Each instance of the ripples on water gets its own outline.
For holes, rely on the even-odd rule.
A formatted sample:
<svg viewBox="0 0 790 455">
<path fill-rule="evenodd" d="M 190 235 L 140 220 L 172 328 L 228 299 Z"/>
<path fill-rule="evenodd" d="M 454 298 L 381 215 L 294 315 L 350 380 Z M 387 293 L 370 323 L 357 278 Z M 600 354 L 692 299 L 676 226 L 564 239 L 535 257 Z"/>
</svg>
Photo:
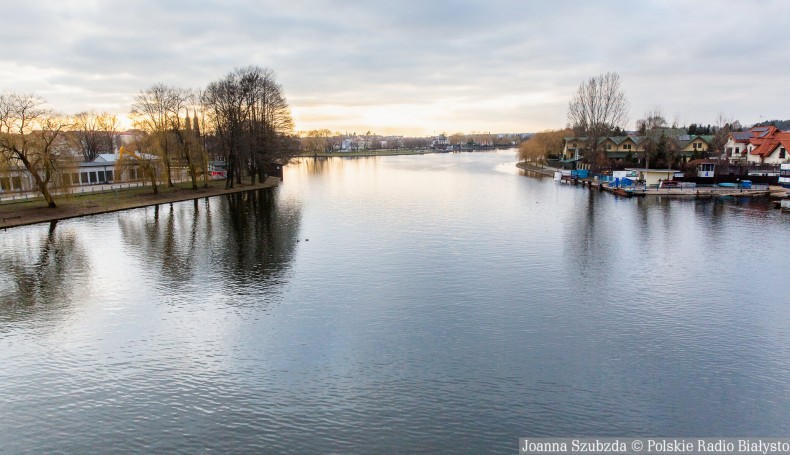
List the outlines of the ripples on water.
<svg viewBox="0 0 790 455">
<path fill-rule="evenodd" d="M 561 435 L 596 436 L 697 436 L 782 435 L 790 425 L 790 327 L 783 278 L 789 265 L 785 250 L 790 232 L 788 217 L 752 201 L 690 201 L 659 199 L 620 199 L 518 174 L 512 152 L 304 161 L 287 167 L 285 183 L 278 190 L 180 203 L 0 232 L 0 416 L 0 453 L 121 451 L 191 453 L 199 451 L 289 453 L 369 453 L 379 449 L 394 453 L 514 453 L 519 437 Z"/>
</svg>

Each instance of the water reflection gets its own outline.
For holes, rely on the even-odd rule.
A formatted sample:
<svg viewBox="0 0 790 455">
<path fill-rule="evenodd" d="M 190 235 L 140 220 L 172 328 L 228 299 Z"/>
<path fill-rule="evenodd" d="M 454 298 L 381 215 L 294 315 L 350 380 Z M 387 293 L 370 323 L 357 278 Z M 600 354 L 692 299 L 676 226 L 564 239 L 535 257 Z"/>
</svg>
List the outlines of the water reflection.
<svg viewBox="0 0 790 455">
<path fill-rule="evenodd" d="M 186 203 L 170 204 L 141 209 L 142 216 L 125 216 L 119 218 L 119 226 L 125 243 L 144 259 L 143 264 L 161 274 L 177 286 L 189 281 L 192 277 L 196 261 L 193 256 L 198 242 L 203 242 L 212 231 L 210 218 L 201 217 L 200 203 L 196 199 L 192 204 Z"/>
<path fill-rule="evenodd" d="M 46 226 L 42 225 L 34 229 L 10 232 L 4 232 L 0 246 L 0 299 L 2 306 L 0 318 L 12 320 L 33 310 L 37 307 L 66 306 L 74 299 L 82 299 L 81 293 L 86 281 L 90 279 L 91 265 L 83 243 L 74 229 L 60 227 L 56 221 Z M 25 248 L 17 248 L 22 244 Z"/>
<path fill-rule="evenodd" d="M 491 153 L 306 160 L 287 167 L 285 183 L 277 190 L 225 196 L 74 220 L 54 226 L 36 226 L 0 233 L 0 293 L 6 320 L 19 301 L 34 302 L 26 318 L 0 324 L 0 415 L 13 416 L 0 426 L 0 449 L 15 453 L 93 453 L 108 447 L 130 447 L 137 452 L 298 453 L 321 447 L 327 453 L 389 451 L 413 453 L 483 453 L 512 453 L 517 437 L 563 435 L 781 435 L 789 426 L 790 341 L 783 275 L 790 265 L 784 252 L 790 229 L 786 216 L 746 201 L 618 198 L 499 170 L 516 155 Z M 42 420 L 68 431 L 41 432 Z M 41 297 L 61 285 L 72 294 Z M 752 232 L 765 233 L 758 243 L 741 240 Z"/>
<path fill-rule="evenodd" d="M 228 207 L 229 218 L 223 229 L 227 235 L 225 247 L 213 245 L 217 258 L 224 267 L 227 279 L 239 283 L 244 283 L 253 280 L 278 275 L 290 262 L 294 255 L 296 245 L 299 239 L 300 207 L 298 201 L 292 200 L 280 204 L 274 190 L 264 191 L 230 194 L 221 202 Z"/>
<path fill-rule="evenodd" d="M 315 175 L 323 174 L 329 166 L 329 162 L 330 158 L 322 157 L 315 158 L 302 158 L 296 162 L 303 165 L 306 170 L 308 174 Z"/>
<path fill-rule="evenodd" d="M 119 217 L 118 221 L 123 240 L 130 254 L 140 258 L 142 264 L 156 285 L 176 290 L 197 285 L 214 289 L 276 278 L 287 268 L 293 256 L 299 236 L 300 206 L 296 201 L 278 202 L 275 188 L 253 192 L 235 193 L 221 197 L 150 207 L 128 216 Z"/>
</svg>

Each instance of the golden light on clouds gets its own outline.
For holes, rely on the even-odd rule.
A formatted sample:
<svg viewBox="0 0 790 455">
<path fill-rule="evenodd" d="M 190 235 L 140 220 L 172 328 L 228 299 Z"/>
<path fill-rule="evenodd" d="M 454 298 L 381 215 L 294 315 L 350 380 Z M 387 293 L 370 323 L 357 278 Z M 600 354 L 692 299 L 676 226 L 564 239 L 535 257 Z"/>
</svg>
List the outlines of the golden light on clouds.
<svg viewBox="0 0 790 455">
<path fill-rule="evenodd" d="M 297 130 L 302 131 L 325 128 L 335 131 L 352 133 L 356 132 L 361 134 L 370 131 L 380 134 L 395 134 L 421 136 L 431 134 L 432 125 L 442 121 L 443 112 L 441 108 L 435 105 L 391 104 L 378 106 L 353 106 L 331 105 L 293 106 L 292 111 Z"/>
<path fill-rule="evenodd" d="M 412 103 L 369 105 L 312 104 L 307 106 L 292 105 L 292 111 L 297 131 L 306 131 L 327 128 L 334 132 L 363 134 L 368 131 L 380 134 L 391 134 L 411 136 L 427 136 L 441 133 L 504 132 L 527 132 L 532 127 L 551 127 L 556 125 L 540 118 L 546 109 L 557 110 L 557 105 L 564 106 L 564 100 L 551 91 L 533 93 L 509 94 L 482 100 L 468 100 L 444 99 L 422 104 Z M 553 111 L 551 117 L 556 117 L 557 113 Z"/>
<path fill-rule="evenodd" d="M 0 57 L 0 92 L 35 93 L 65 115 L 83 111 L 127 113 L 137 92 L 158 83 L 198 90 L 238 66 L 258 65 L 274 69 L 291 105 L 297 130 L 328 129 L 335 131 L 423 136 L 441 132 L 531 132 L 565 126 L 568 99 L 581 81 L 606 71 L 619 72 L 632 108 L 632 123 L 647 106 L 660 105 L 687 122 L 712 123 L 722 111 L 744 123 L 787 117 L 785 104 L 774 101 L 790 99 L 790 85 L 786 84 L 786 59 L 776 58 L 782 47 L 763 44 L 786 42 L 784 20 L 790 13 L 790 1 L 766 0 L 760 6 L 773 13 L 756 22 L 744 22 L 726 8 L 674 0 L 635 3 L 618 0 L 604 9 L 594 2 L 575 2 L 571 13 L 550 3 L 507 0 L 497 4 L 481 0 L 466 2 L 358 2 L 347 5 L 293 2 L 266 2 L 241 0 L 230 5 L 212 0 L 191 5 L 187 12 L 176 2 L 158 2 L 155 15 L 146 3 L 63 0 L 55 3 L 9 2 L 3 13 L 7 45 Z M 732 71 L 732 63 L 747 54 L 750 64 Z M 110 20 L 106 17 L 123 17 L 123 27 Z M 604 33 L 600 30 L 619 30 L 619 34 Z M 687 40 L 690 29 L 696 38 Z"/>
</svg>

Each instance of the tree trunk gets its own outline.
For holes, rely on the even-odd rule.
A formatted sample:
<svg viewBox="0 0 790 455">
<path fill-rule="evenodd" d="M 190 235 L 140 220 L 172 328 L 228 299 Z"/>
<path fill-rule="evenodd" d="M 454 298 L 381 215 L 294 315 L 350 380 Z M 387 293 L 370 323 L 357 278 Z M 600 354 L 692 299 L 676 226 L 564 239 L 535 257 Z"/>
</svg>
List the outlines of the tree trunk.
<svg viewBox="0 0 790 455">
<path fill-rule="evenodd" d="M 202 155 L 201 161 L 203 176 L 203 187 L 206 188 L 208 187 L 209 177 L 209 167 L 208 158 L 204 151 L 203 157 Z"/>
<path fill-rule="evenodd" d="M 187 163 L 191 181 L 192 183 L 192 189 L 195 190 L 198 188 L 197 183 L 197 178 L 195 166 L 193 162 L 190 158 L 188 151 L 185 157 Z"/>
<path fill-rule="evenodd" d="M 42 195 L 43 195 L 45 200 L 50 208 L 56 208 L 57 206 L 51 194 L 45 184 L 41 188 Z"/>
<path fill-rule="evenodd" d="M 31 164 L 25 155 L 21 153 L 16 153 L 17 156 L 31 175 L 32 175 L 41 193 L 49 208 L 56 208 L 57 206 L 55 202 L 53 197 L 49 191 L 48 186 L 48 182 L 41 178 L 41 176 L 33 169 Z"/>
<path fill-rule="evenodd" d="M 39 189 L 49 208 L 56 208 L 57 206 L 48 188 L 48 182 L 43 179 L 39 176 L 37 172 L 30 171 L 39 187 Z"/>
<path fill-rule="evenodd" d="M 197 181 L 197 177 L 196 170 L 194 165 L 190 163 L 189 165 L 189 169 L 192 182 L 192 189 L 194 190 L 198 189 Z"/>
<path fill-rule="evenodd" d="M 167 178 L 167 183 L 168 187 L 173 187 L 174 185 L 172 180 L 171 171 L 171 164 L 170 159 L 169 152 L 167 148 L 167 145 L 165 145 L 165 149 L 164 158 L 166 170 Z M 166 137 L 164 141 L 167 141 Z"/>
<path fill-rule="evenodd" d="M 228 155 L 226 173 L 226 180 L 225 189 L 233 189 L 233 182 L 235 170 L 235 158 L 232 153 Z"/>
<path fill-rule="evenodd" d="M 151 172 L 149 173 L 152 185 L 153 192 L 154 194 L 158 194 L 158 185 L 157 187 L 155 172 Z"/>
</svg>

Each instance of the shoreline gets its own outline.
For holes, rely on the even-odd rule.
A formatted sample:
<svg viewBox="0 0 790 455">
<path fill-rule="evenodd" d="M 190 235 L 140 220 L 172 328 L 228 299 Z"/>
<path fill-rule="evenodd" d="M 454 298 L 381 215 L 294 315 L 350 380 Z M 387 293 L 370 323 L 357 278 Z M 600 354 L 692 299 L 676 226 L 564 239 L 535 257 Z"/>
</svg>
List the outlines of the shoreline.
<svg viewBox="0 0 790 455">
<path fill-rule="evenodd" d="M 502 150 L 516 147 L 514 146 L 506 147 L 466 148 L 455 150 L 449 150 L 433 149 L 429 148 L 425 149 L 387 149 L 375 151 L 364 151 L 334 152 L 308 153 L 296 155 L 297 158 L 318 158 L 341 157 L 368 157 L 391 156 L 400 156 L 451 153 L 467 153 L 483 151 Z"/>
<path fill-rule="evenodd" d="M 368 151 L 334 152 L 327 153 L 325 152 L 313 154 L 314 153 L 297 155 L 296 158 L 318 158 L 341 157 L 366 157 L 389 156 L 414 155 L 421 155 L 433 153 L 439 153 L 443 152 L 430 149 L 406 149 L 404 150 L 384 150 L 377 152 Z"/>
<path fill-rule="evenodd" d="M 194 190 L 186 185 L 178 185 L 172 188 L 160 185 L 159 194 L 153 194 L 150 186 L 130 189 L 56 197 L 57 208 L 48 208 L 42 199 L 26 202 L 0 204 L 0 230 L 18 227 L 114 212 L 157 205 L 198 199 L 275 187 L 280 183 L 280 179 L 269 176 L 265 182 L 252 185 L 248 183 L 235 184 L 233 189 L 224 189 L 225 180 L 211 181 L 207 188 L 200 187 Z"/>
<path fill-rule="evenodd" d="M 739 197 L 775 197 L 782 198 L 787 197 L 787 192 L 775 186 L 770 186 L 765 190 L 749 189 L 735 189 L 712 187 L 703 187 L 691 189 L 667 188 L 658 189 L 654 188 L 635 190 L 628 193 L 627 196 L 666 196 L 682 198 Z M 537 173 L 546 176 L 553 177 L 555 171 L 561 171 L 561 169 L 548 167 L 540 167 L 524 162 L 517 162 L 516 167 L 525 171 Z M 607 184 L 589 179 L 579 179 L 572 182 L 578 185 L 586 186 L 614 194 L 614 189 Z"/>
<path fill-rule="evenodd" d="M 540 167 L 524 162 L 517 162 L 516 167 L 529 172 L 535 172 L 547 176 L 553 177 L 555 172 L 561 170 L 557 168 L 547 167 Z"/>
</svg>

